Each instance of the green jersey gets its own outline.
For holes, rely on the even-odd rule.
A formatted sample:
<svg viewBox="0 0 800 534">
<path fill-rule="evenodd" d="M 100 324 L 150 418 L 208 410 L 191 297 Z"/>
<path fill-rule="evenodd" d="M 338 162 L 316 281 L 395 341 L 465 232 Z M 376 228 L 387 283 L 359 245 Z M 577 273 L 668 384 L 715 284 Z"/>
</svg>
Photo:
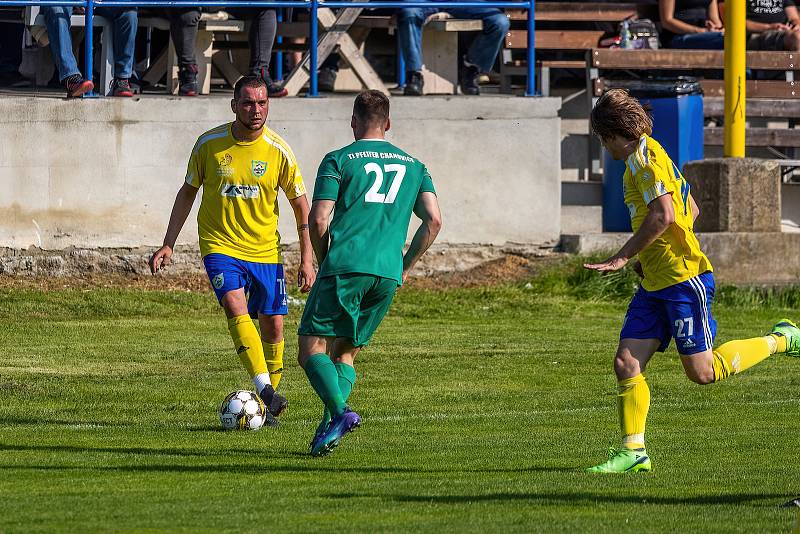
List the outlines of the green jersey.
<svg viewBox="0 0 800 534">
<path fill-rule="evenodd" d="M 334 216 L 330 224 L 330 241 L 328 253 L 319 270 L 320 277 L 352 273 L 368 274 L 396 280 L 398 284 L 402 283 L 402 257 L 412 213 L 418 197 L 422 192 L 435 192 L 431 178 L 426 168 L 420 161 L 383 139 L 362 139 L 336 151 L 327 154 L 320 165 L 316 179 L 313 200 L 335 200 Z"/>
</svg>

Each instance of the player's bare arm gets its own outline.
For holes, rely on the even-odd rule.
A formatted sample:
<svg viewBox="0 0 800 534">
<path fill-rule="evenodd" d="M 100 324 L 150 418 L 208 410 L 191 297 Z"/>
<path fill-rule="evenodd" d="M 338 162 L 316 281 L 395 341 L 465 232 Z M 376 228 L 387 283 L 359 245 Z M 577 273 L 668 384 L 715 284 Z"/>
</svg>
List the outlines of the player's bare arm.
<svg viewBox="0 0 800 534">
<path fill-rule="evenodd" d="M 700 211 L 699 206 L 698 206 L 690 193 L 688 197 L 688 200 L 692 214 L 693 220 L 693 222 L 696 221 L 700 213 Z"/>
<path fill-rule="evenodd" d="M 199 189 L 188 184 L 184 183 L 177 193 L 166 232 L 162 247 L 157 250 L 151 257 L 149 261 L 151 272 L 153 274 L 167 266 L 170 262 L 174 247 L 180 232 L 191 210 Z"/>
<path fill-rule="evenodd" d="M 289 200 L 291 206 L 293 210 L 297 225 L 300 248 L 300 254 L 301 258 L 297 281 L 298 286 L 303 293 L 309 292 L 316 278 L 316 275 L 313 264 L 313 255 L 309 229 L 309 207 L 306 195 L 303 195 Z"/>
<path fill-rule="evenodd" d="M 442 220 L 437 197 L 434 193 L 428 192 L 423 192 L 419 196 L 414 207 L 414 213 L 423 221 L 414 236 L 410 245 L 403 258 L 403 271 L 402 278 L 405 283 L 411 269 L 433 243 L 441 228 Z"/>
<path fill-rule="evenodd" d="M 327 255 L 329 243 L 329 220 L 336 201 L 328 200 L 315 200 L 312 204 L 311 211 L 309 217 L 309 234 L 312 247 L 317 259 L 318 265 L 321 265 Z"/>
<path fill-rule="evenodd" d="M 675 216 L 671 194 L 664 194 L 653 200 L 648 206 L 648 213 L 639 229 L 623 246 L 617 254 L 600 263 L 594 264 L 584 264 L 584 268 L 600 271 L 615 271 L 623 268 L 629 260 L 660 237 L 675 220 Z"/>
</svg>

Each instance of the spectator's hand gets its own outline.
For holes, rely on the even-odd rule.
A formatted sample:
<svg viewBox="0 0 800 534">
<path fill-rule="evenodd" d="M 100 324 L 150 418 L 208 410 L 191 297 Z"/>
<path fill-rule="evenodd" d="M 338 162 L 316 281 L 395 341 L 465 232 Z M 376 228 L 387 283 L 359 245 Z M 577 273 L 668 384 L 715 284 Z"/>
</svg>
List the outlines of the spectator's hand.
<svg viewBox="0 0 800 534">
<path fill-rule="evenodd" d="M 769 24 L 769 29 L 773 30 L 784 31 L 790 31 L 792 30 L 791 26 L 788 25 L 783 23 L 771 23 L 773 24 Z"/>
<path fill-rule="evenodd" d="M 82 7 L 74 7 L 73 10 L 73 14 L 76 15 L 85 15 L 86 13 L 86 8 Z"/>
<path fill-rule="evenodd" d="M 705 23 L 705 30 L 708 31 L 718 32 L 723 30 L 723 26 L 714 22 L 714 21 L 710 20 L 706 20 Z"/>
<path fill-rule="evenodd" d="M 150 259 L 149 262 L 150 269 L 152 274 L 156 274 L 160 270 L 164 268 L 170 263 L 173 250 L 170 246 L 164 245 L 153 254 Z"/>
<path fill-rule="evenodd" d="M 302 293 L 308 293 L 315 282 L 316 274 L 311 261 L 301 264 L 298 270 L 298 278 L 297 283 Z"/>
</svg>

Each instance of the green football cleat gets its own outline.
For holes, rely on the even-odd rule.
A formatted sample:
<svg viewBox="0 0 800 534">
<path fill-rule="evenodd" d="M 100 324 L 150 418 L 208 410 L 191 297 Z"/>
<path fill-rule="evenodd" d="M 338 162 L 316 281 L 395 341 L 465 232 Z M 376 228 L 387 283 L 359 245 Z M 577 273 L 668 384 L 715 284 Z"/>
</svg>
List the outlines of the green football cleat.
<svg viewBox="0 0 800 534">
<path fill-rule="evenodd" d="M 646 472 L 652 471 L 652 464 L 644 448 L 636 449 L 631 449 L 623 448 L 619 449 L 609 448 L 609 461 L 587 469 L 588 473 L 623 473 Z"/>
<path fill-rule="evenodd" d="M 786 354 L 795 357 L 800 357 L 800 329 L 795 323 L 788 319 L 784 318 L 774 325 L 770 333 L 772 335 L 785 337 L 787 346 Z"/>
</svg>

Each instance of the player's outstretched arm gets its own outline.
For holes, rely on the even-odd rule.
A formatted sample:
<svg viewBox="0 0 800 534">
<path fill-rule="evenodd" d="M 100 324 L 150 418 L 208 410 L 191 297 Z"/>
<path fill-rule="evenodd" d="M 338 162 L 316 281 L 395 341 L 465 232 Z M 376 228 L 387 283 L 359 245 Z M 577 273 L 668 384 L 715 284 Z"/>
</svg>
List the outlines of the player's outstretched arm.
<svg viewBox="0 0 800 534">
<path fill-rule="evenodd" d="M 312 202 L 311 211 L 309 217 L 309 234 L 312 246 L 317 259 L 318 265 L 321 266 L 328 252 L 329 240 L 329 219 L 335 205 L 335 201 L 329 200 L 316 200 Z"/>
<path fill-rule="evenodd" d="M 637 232 L 625 243 L 618 253 L 603 262 L 596 264 L 584 264 L 584 268 L 600 271 L 615 271 L 623 268 L 632 257 L 651 244 L 675 221 L 675 214 L 671 194 L 664 194 L 653 200 L 648 206 L 648 213 Z"/>
<path fill-rule="evenodd" d="M 199 189 L 187 184 L 185 182 L 178 192 L 173 206 L 163 244 L 151 257 L 149 262 L 152 275 L 169 264 L 177 238 L 191 210 L 193 204 Z"/>
<path fill-rule="evenodd" d="M 430 192 L 423 192 L 418 197 L 414 209 L 414 213 L 423 221 L 414 236 L 410 245 L 403 258 L 403 282 L 407 279 L 409 273 L 412 268 L 434 241 L 441 228 L 442 220 L 437 198 L 435 194 Z"/>
<path fill-rule="evenodd" d="M 300 196 L 289 200 L 291 206 L 293 210 L 297 225 L 301 258 L 297 281 L 298 286 L 303 293 L 310 291 L 316 276 L 313 265 L 313 255 L 309 229 L 309 207 L 306 194 Z"/>
</svg>

